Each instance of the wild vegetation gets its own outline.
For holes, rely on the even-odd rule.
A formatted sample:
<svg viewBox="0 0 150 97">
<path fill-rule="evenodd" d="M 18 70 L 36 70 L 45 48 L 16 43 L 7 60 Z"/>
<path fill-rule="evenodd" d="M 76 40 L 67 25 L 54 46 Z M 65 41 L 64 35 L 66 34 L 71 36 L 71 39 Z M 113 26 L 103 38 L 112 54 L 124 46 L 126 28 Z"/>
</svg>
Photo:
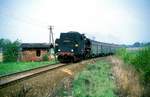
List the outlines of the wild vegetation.
<svg viewBox="0 0 150 97">
<path fill-rule="evenodd" d="M 132 65 L 139 73 L 141 78 L 141 82 L 145 87 L 144 97 L 149 97 L 150 95 L 149 91 L 150 89 L 150 47 L 144 47 L 144 48 L 134 51 L 130 51 L 124 48 L 118 50 L 117 55 L 125 61 L 125 63 Z"/>
<path fill-rule="evenodd" d="M 116 88 L 114 83 L 112 79 L 110 66 L 112 66 L 107 62 L 103 61 L 99 61 L 93 64 L 89 64 L 84 71 L 81 72 L 75 76 L 73 83 L 73 96 L 76 97 L 116 97 L 115 93 L 114 92 Z"/>
</svg>

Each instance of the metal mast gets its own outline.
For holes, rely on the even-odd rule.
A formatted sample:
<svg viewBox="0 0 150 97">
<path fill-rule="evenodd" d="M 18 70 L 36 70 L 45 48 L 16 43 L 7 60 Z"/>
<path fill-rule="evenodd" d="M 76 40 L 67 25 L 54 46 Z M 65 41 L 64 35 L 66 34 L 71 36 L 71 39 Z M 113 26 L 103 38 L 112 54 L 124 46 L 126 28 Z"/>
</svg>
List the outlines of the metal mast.
<svg viewBox="0 0 150 97">
<path fill-rule="evenodd" d="M 49 26 L 50 33 L 49 34 L 49 39 L 50 51 L 49 52 L 51 56 L 51 49 L 53 48 L 54 50 L 54 39 L 52 29 L 53 29 L 52 26 Z"/>
<path fill-rule="evenodd" d="M 50 32 L 49 37 L 49 44 L 54 46 L 54 39 L 52 29 L 53 29 L 51 25 L 49 28 Z"/>
</svg>

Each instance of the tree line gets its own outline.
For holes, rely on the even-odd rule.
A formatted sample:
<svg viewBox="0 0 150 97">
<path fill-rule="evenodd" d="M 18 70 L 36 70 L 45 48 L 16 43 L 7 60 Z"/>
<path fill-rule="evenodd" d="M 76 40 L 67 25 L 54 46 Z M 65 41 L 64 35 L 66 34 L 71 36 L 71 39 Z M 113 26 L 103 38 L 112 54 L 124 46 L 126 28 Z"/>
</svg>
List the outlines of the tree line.
<svg viewBox="0 0 150 97">
<path fill-rule="evenodd" d="M 130 45 L 123 44 L 120 46 L 125 47 L 127 48 L 130 47 L 132 48 L 133 47 L 145 47 L 150 46 L 150 42 L 145 43 L 141 42 L 136 42 Z"/>
<path fill-rule="evenodd" d="M 139 47 L 150 46 L 150 42 L 146 43 L 135 42 L 132 46 L 133 47 Z"/>
</svg>

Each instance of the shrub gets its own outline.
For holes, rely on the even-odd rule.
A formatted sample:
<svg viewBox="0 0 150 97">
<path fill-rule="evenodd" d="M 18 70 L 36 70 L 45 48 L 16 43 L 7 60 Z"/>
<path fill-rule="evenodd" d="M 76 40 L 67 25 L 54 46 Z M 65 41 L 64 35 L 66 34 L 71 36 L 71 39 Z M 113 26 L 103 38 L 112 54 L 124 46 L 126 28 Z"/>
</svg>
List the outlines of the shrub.
<svg viewBox="0 0 150 97">
<path fill-rule="evenodd" d="M 43 62 L 44 61 L 48 61 L 49 59 L 48 54 L 44 54 L 42 57 Z"/>
</svg>

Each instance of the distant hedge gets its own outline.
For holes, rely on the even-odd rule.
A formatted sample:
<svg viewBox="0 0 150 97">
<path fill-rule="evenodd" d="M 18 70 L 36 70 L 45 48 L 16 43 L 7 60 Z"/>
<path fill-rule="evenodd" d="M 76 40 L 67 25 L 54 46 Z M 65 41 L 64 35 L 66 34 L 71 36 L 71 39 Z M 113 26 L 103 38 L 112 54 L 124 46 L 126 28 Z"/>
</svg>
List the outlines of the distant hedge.
<svg viewBox="0 0 150 97">
<path fill-rule="evenodd" d="M 11 40 L 5 39 L 0 39 L 0 46 L 3 50 L 3 58 L 4 58 L 3 62 L 13 62 L 17 61 L 19 55 L 19 51 L 20 47 L 18 46 L 20 46 L 20 42 L 17 40 L 13 42 L 9 41 Z"/>
</svg>

